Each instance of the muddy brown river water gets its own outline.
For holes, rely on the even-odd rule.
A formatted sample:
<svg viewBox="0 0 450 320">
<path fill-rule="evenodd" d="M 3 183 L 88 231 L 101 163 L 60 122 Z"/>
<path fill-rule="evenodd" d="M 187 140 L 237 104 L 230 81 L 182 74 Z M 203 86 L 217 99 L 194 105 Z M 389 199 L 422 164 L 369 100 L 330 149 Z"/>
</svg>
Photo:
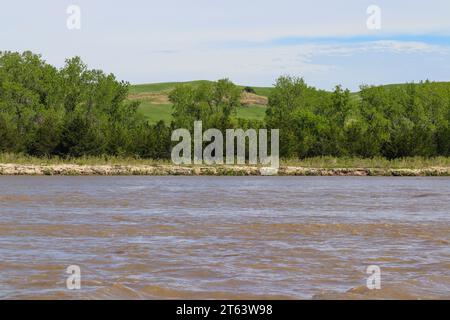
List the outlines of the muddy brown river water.
<svg viewBox="0 0 450 320">
<path fill-rule="evenodd" d="M 450 178 L 316 177 L 0 177 L 0 298 L 5 299 L 240 299 L 319 299 L 324 298 L 379 299 L 450 299 Z M 381 290 L 370 290 L 366 287 L 367 269 L 371 264 L 381 268 Z M 81 268 L 81 290 L 66 289 L 67 269 L 72 264 Z"/>
</svg>

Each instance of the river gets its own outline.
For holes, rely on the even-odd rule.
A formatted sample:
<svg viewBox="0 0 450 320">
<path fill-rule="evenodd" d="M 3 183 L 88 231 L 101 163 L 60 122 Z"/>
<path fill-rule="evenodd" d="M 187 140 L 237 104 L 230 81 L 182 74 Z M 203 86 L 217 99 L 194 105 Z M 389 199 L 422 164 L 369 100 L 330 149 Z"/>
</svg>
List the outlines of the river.
<svg viewBox="0 0 450 320">
<path fill-rule="evenodd" d="M 0 177 L 0 299 L 304 299 L 433 299 L 450 299 L 450 178 L 335 177 L 5 177 Z M 66 289 L 67 266 L 78 265 L 81 271 L 81 290 Z M 378 266 L 381 271 L 381 290 L 369 290 L 366 285 L 368 266 Z"/>
</svg>

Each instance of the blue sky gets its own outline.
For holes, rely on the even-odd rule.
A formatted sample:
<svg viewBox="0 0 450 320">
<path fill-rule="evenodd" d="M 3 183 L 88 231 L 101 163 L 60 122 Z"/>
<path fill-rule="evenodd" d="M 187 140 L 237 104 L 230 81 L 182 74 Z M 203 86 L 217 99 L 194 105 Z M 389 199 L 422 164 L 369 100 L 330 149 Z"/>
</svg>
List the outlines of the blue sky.
<svg viewBox="0 0 450 320">
<path fill-rule="evenodd" d="M 377 84 L 427 80 L 450 81 L 450 0 L 419 1 L 415 0 L 380 1 L 370 0 L 323 1 L 280 0 L 276 1 L 192 0 L 139 1 L 73 0 L 7 1 L 1 0 L 0 19 L 0 50 L 24 51 L 31 50 L 42 55 L 50 63 L 61 66 L 65 58 L 78 55 L 92 68 L 98 68 L 114 73 L 121 79 L 136 83 L 228 78 L 237 83 L 253 85 L 271 85 L 279 75 L 303 76 L 309 84 L 329 90 L 338 83 L 355 90 L 362 84 Z M 81 30 L 69 30 L 66 25 L 68 15 L 66 11 L 69 5 L 78 5 L 81 10 Z M 381 30 L 367 29 L 367 8 L 374 4 L 381 8 Z"/>
</svg>

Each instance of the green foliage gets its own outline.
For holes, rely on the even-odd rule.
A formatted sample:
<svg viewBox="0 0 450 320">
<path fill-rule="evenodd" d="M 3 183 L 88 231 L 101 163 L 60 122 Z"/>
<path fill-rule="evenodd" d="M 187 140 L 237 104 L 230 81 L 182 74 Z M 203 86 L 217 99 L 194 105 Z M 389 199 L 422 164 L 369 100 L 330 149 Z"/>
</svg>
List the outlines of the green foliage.
<svg viewBox="0 0 450 320">
<path fill-rule="evenodd" d="M 356 156 L 365 158 L 384 157 L 390 159 L 419 156 L 448 156 L 450 152 L 450 132 L 449 128 L 450 118 L 450 85 L 443 83 L 424 82 L 399 86 L 362 87 L 357 100 L 349 92 L 338 85 L 332 93 L 321 91 L 307 86 L 302 78 L 280 77 L 269 98 L 269 104 L 266 114 L 266 123 L 268 128 L 280 128 L 280 152 L 283 157 L 303 158 L 321 156 Z"/>
<path fill-rule="evenodd" d="M 139 106 L 138 111 L 141 115 L 145 117 L 150 124 L 155 124 L 162 120 L 167 124 L 171 123 L 173 119 L 172 112 L 173 114 L 172 105 L 170 104 L 154 104 L 147 101 L 143 101 Z M 237 107 L 236 112 L 236 118 L 241 119 L 254 120 L 258 120 L 263 121 L 265 116 L 266 107 L 259 105 L 242 105 Z"/>
<path fill-rule="evenodd" d="M 223 130 L 234 127 L 235 123 L 232 116 L 236 114 L 237 109 L 240 105 L 241 96 L 242 92 L 239 88 L 227 79 L 223 79 L 213 83 L 203 83 L 196 87 L 185 85 L 181 85 L 177 87 L 170 93 L 169 98 L 173 105 L 173 123 L 176 128 L 187 128 L 192 129 L 194 121 L 200 120 L 203 121 L 203 126 L 207 128 L 217 128 Z"/>
<path fill-rule="evenodd" d="M 58 69 L 48 64 L 38 55 L 27 53 L 0 52 L 0 153 L 15 153 L 46 158 L 53 157 L 97 157 L 108 156 L 165 159 L 170 157 L 171 133 L 174 128 L 187 128 L 192 130 L 194 121 L 203 120 L 203 129 L 216 128 L 223 130 L 230 128 L 259 128 L 280 129 L 280 152 L 282 157 L 300 159 L 315 157 L 350 157 L 399 159 L 410 157 L 434 157 L 450 155 L 450 87 L 447 83 L 426 82 L 374 87 L 362 86 L 359 94 L 352 94 L 338 85 L 332 93 L 308 86 L 302 78 L 280 77 L 273 88 L 243 87 L 235 85 L 227 79 L 216 81 L 198 81 L 180 84 L 172 83 L 131 87 L 134 93 L 163 90 L 170 91 L 169 98 L 174 107 L 159 111 L 165 116 L 166 123 L 155 118 L 150 122 L 142 114 L 147 106 L 127 99 L 130 89 L 130 84 L 116 80 L 115 76 L 98 70 L 91 70 L 77 57 L 67 60 L 64 66 Z M 270 96 L 268 107 L 251 106 L 245 107 L 240 105 L 242 90 Z"/>
<path fill-rule="evenodd" d="M 247 86 L 245 87 L 244 87 L 243 91 L 249 93 L 257 94 L 256 93 L 256 92 L 252 87 L 248 86 Z"/>
<path fill-rule="evenodd" d="M 299 78 L 285 77 L 281 77 L 277 80 L 275 88 L 269 98 L 269 104 L 266 113 L 266 122 L 268 127 L 280 129 L 280 154 L 285 157 L 308 157 L 323 153 L 327 153 L 330 148 L 330 133 L 327 131 L 332 130 L 328 124 L 332 122 L 332 118 L 327 118 L 327 115 L 331 114 L 330 110 L 332 101 L 330 93 L 307 86 L 303 79 Z"/>
<path fill-rule="evenodd" d="M 108 75 L 99 70 L 91 70 L 77 57 L 67 60 L 63 68 L 58 69 L 48 64 L 38 55 L 27 52 L 22 53 L 0 52 L 0 152 L 23 153 L 42 157 L 57 156 L 75 157 L 88 156 L 96 156 L 104 154 L 122 156 L 141 156 L 140 149 L 136 147 L 134 138 L 139 135 L 153 136 L 153 141 L 158 141 L 158 135 L 162 132 L 160 127 L 147 125 L 147 121 L 137 112 L 139 103 L 127 101 L 129 89 L 128 83 L 117 81 L 112 73 Z M 145 152 L 155 157 L 167 157 L 167 152 L 156 143 L 147 147 Z"/>
</svg>

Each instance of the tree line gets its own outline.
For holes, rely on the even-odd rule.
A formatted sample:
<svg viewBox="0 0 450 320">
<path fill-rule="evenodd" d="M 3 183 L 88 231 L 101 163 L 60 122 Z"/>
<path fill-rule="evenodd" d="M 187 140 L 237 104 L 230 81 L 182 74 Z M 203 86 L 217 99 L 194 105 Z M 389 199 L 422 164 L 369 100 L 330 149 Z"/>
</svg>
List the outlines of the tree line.
<svg viewBox="0 0 450 320">
<path fill-rule="evenodd" d="M 140 103 L 127 100 L 130 84 L 116 80 L 115 76 L 98 70 L 91 70 L 77 57 L 66 60 L 64 67 L 58 69 L 45 62 L 41 57 L 30 52 L 18 53 L 3 51 L 0 55 L 0 152 L 21 153 L 36 156 L 49 156 L 72 157 L 109 155 L 122 156 L 136 156 L 148 158 L 170 158 L 170 129 L 162 122 L 152 126 L 136 111 Z"/>
<path fill-rule="evenodd" d="M 0 52 L 0 152 L 20 153 L 36 156 L 49 156 L 72 157 L 109 155 L 159 159 L 169 159 L 172 147 L 171 134 L 175 128 L 186 128 L 192 130 L 194 121 L 203 120 L 203 128 L 217 128 L 223 131 L 230 128 L 255 129 L 280 129 L 280 156 L 287 158 L 304 158 L 318 156 L 352 156 L 368 158 L 380 156 L 390 159 L 413 156 L 450 156 L 450 85 L 428 81 L 401 85 L 381 86 L 362 86 L 359 93 L 353 93 L 337 85 L 333 93 L 308 86 L 302 78 L 280 76 L 271 92 L 264 122 L 237 118 L 236 110 L 240 105 L 242 89 L 225 79 L 212 83 L 203 83 L 199 86 L 181 85 L 171 92 L 169 98 L 173 105 L 173 121 L 169 123 L 160 122 L 152 125 L 137 111 L 140 102 L 128 100 L 129 84 L 99 70 L 91 70 L 77 57 L 67 60 L 63 68 L 57 68 L 45 62 L 41 56 L 31 53 Z"/>
<path fill-rule="evenodd" d="M 285 157 L 297 157 L 301 158 L 327 155 L 339 157 L 346 156 L 369 158 L 380 156 L 390 159 L 417 156 L 429 157 L 450 155 L 450 84 L 432 82 L 410 83 L 402 85 L 378 86 L 362 86 L 359 94 L 352 94 L 338 85 L 332 93 L 310 87 L 300 78 L 281 77 L 277 82 L 269 101 L 266 119 L 266 126 L 280 129 L 280 152 Z"/>
</svg>

